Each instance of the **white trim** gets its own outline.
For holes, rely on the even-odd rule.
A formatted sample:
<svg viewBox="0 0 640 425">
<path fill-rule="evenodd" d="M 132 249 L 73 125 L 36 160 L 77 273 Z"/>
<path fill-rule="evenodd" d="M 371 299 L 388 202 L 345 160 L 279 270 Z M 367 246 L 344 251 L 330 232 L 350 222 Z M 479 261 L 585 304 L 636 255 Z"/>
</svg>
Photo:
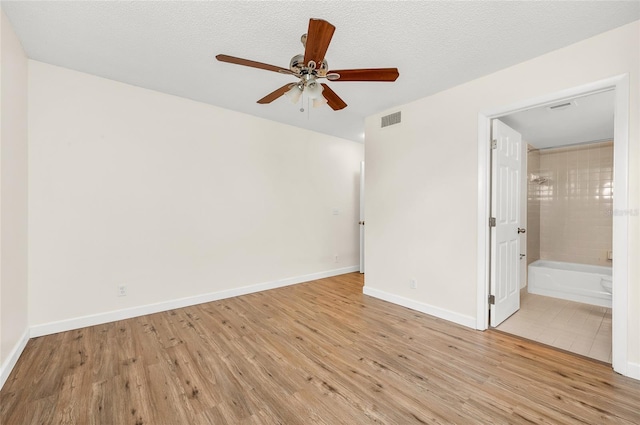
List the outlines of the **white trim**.
<svg viewBox="0 0 640 425">
<path fill-rule="evenodd" d="M 248 294 L 282 287 L 358 271 L 360 266 L 352 266 L 267 282 L 189 297 L 124 309 L 58 321 L 32 326 L 30 336 L 36 337 L 106 323 L 194 305 Z"/>
<path fill-rule="evenodd" d="M 478 121 L 478 207 L 477 268 L 477 302 L 476 329 L 481 330 L 487 330 L 489 321 L 488 306 L 489 284 L 490 280 L 489 273 L 489 265 L 490 239 L 489 235 L 490 199 L 490 174 L 491 170 L 490 165 L 490 119 L 483 114 L 479 114 Z"/>
<path fill-rule="evenodd" d="M 364 275 L 365 272 L 365 253 L 364 249 L 365 243 L 365 229 L 364 225 L 365 217 L 365 162 L 361 160 L 360 166 L 359 199 L 360 197 L 359 214 L 359 251 L 359 272 Z"/>
<path fill-rule="evenodd" d="M 613 176 L 614 180 L 613 219 L 613 243 L 612 247 L 615 257 L 612 280 L 612 365 L 615 371 L 627 376 L 629 372 L 628 353 L 628 308 L 629 300 L 628 296 L 629 236 L 628 224 L 629 220 L 628 182 L 629 170 L 629 157 L 628 153 L 629 137 L 629 78 L 628 74 L 619 78 L 615 85 L 614 146 L 614 163 Z"/>
<path fill-rule="evenodd" d="M 23 334 L 13 348 L 9 355 L 2 365 L 0 365 L 0 390 L 3 387 L 11 372 L 15 366 L 25 347 L 28 342 L 29 338 L 29 329 L 25 329 Z"/>
<path fill-rule="evenodd" d="M 376 289 L 364 286 L 363 290 L 363 294 L 386 301 L 439 318 L 474 329 L 476 324 L 476 319 L 471 316 L 461 315 L 461 314 L 410 299 Z"/>
<path fill-rule="evenodd" d="M 615 90 L 614 155 L 614 178 L 615 184 L 614 209 L 613 226 L 613 248 L 616 257 L 613 273 L 613 344 L 613 369 L 623 375 L 630 376 L 632 367 L 628 360 L 628 254 L 628 186 L 629 104 L 629 74 L 624 74 L 584 85 L 493 109 L 480 112 L 478 116 L 478 247 L 477 300 L 476 329 L 483 330 L 488 328 L 488 269 L 490 248 L 488 230 L 489 208 L 489 160 L 490 120 L 498 117 L 564 100 L 611 89 Z"/>
<path fill-rule="evenodd" d="M 640 380 L 640 363 L 635 363 L 629 362 L 627 365 L 627 376 L 635 379 Z"/>
</svg>

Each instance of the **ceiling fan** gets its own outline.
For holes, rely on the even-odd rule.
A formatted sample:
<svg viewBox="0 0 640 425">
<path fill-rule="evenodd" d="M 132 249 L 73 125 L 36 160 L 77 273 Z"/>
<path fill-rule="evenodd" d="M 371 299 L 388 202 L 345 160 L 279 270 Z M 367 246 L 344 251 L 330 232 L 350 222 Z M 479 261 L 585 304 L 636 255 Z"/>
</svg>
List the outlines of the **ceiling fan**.
<svg viewBox="0 0 640 425">
<path fill-rule="evenodd" d="M 220 61 L 291 75 L 298 78 L 298 82 L 285 84 L 256 102 L 260 104 L 268 104 L 284 95 L 291 98 L 294 103 L 298 101 L 303 92 L 311 99 L 313 99 L 314 107 L 326 103 L 334 110 L 344 109 L 347 105 L 326 83 L 319 83 L 318 80 L 324 78 L 333 82 L 354 81 L 391 82 L 395 81 L 399 75 L 397 68 L 352 69 L 342 70 L 329 70 L 325 55 L 335 30 L 334 26 L 325 20 L 311 18 L 309 21 L 308 32 L 300 37 L 305 50 L 304 54 L 300 54 L 293 57 L 290 62 L 289 69 L 254 61 L 221 54 L 215 57 Z"/>
</svg>

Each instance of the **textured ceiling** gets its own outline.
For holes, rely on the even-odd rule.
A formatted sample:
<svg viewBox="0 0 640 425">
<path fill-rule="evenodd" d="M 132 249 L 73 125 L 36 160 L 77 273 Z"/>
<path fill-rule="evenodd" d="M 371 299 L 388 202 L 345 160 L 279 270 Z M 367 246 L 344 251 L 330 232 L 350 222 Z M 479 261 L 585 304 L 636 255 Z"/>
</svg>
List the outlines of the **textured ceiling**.
<svg viewBox="0 0 640 425">
<path fill-rule="evenodd" d="M 2 6 L 30 58 L 40 61 L 207 103 L 276 121 L 358 141 L 363 141 L 364 117 L 415 100 L 636 20 L 640 18 L 640 1 L 625 2 L 603 1 L 485 1 L 467 2 L 295 1 L 232 1 L 188 2 L 126 1 L 22 2 L 2 1 Z M 299 37 L 306 31 L 309 17 L 326 19 L 337 28 L 326 56 L 331 69 L 398 67 L 401 75 L 395 83 L 345 82 L 328 83 L 350 106 L 336 113 L 327 107 L 309 108 L 303 113 L 284 96 L 268 105 L 255 104 L 257 100 L 294 78 L 286 75 L 218 62 L 213 56 L 222 53 L 285 67 L 293 55 L 303 52 Z"/>
</svg>

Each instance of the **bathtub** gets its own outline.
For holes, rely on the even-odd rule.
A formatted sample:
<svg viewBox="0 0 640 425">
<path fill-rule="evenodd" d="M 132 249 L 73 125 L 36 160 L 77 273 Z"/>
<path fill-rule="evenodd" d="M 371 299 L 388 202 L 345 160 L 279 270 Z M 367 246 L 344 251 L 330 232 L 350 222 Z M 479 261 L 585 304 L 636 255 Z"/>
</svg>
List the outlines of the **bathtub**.
<svg viewBox="0 0 640 425">
<path fill-rule="evenodd" d="M 542 260 L 536 260 L 528 266 L 528 293 L 553 297 L 610 308 L 612 304 L 612 296 L 601 286 L 601 277 L 612 277 L 612 267 L 598 266 Z"/>
</svg>

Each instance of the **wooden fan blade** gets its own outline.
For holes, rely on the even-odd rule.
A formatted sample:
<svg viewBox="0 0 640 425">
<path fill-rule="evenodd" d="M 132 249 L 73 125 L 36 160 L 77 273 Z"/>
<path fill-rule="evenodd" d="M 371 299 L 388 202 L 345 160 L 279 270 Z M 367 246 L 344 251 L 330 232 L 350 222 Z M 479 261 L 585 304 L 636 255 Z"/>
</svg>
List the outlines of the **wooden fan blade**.
<svg viewBox="0 0 640 425">
<path fill-rule="evenodd" d="M 328 72 L 328 74 L 335 73 L 340 75 L 340 78 L 333 80 L 337 82 L 344 81 L 369 81 L 392 82 L 398 79 L 399 73 L 397 68 L 377 68 L 375 69 L 362 69 L 340 70 L 332 70 Z"/>
<path fill-rule="evenodd" d="M 240 65 L 271 71 L 276 72 L 290 74 L 294 74 L 288 69 L 287 69 L 259 62 L 240 58 L 235 57 L 222 54 L 216 56 L 217 60 L 224 62 Z"/>
<path fill-rule="evenodd" d="M 310 18 L 307 35 L 304 59 L 305 66 L 312 60 L 316 62 L 318 69 L 324 58 L 334 32 L 336 27 L 324 20 Z"/>
<path fill-rule="evenodd" d="M 279 88 L 257 101 L 257 103 L 262 104 L 266 104 L 270 103 L 285 94 L 294 84 L 295 83 L 289 83 Z"/>
<path fill-rule="evenodd" d="M 327 101 L 327 104 L 334 110 L 340 110 L 346 107 L 347 105 L 327 84 L 321 83 L 324 89 L 322 94 Z"/>
</svg>

